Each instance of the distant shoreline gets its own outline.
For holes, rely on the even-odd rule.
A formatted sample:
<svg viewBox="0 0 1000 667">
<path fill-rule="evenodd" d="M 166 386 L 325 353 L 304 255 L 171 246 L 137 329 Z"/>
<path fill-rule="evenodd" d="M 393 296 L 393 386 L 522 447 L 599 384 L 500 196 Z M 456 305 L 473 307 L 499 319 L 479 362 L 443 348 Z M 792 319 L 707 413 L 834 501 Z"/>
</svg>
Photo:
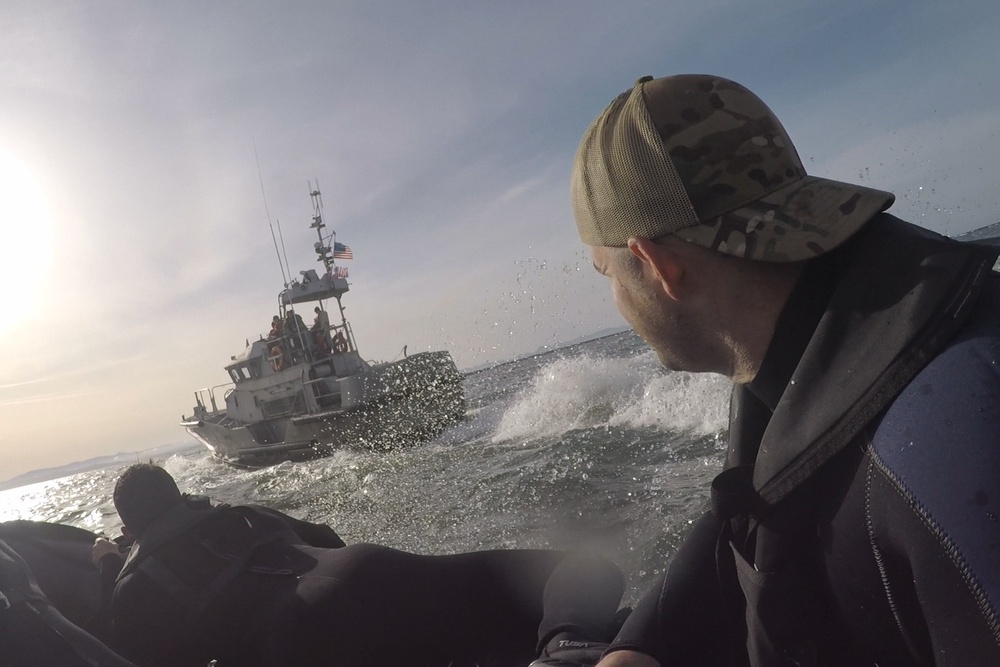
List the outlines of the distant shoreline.
<svg viewBox="0 0 1000 667">
<path fill-rule="evenodd" d="M 191 441 L 185 443 L 164 445 L 144 450 L 132 452 L 122 452 L 112 455 L 106 455 L 64 465 L 41 469 L 27 472 L 0 483 L 0 491 L 5 491 L 20 487 L 61 478 L 75 474 L 116 466 L 124 466 L 142 460 L 156 459 L 196 449 L 201 446 L 196 442 Z"/>
</svg>

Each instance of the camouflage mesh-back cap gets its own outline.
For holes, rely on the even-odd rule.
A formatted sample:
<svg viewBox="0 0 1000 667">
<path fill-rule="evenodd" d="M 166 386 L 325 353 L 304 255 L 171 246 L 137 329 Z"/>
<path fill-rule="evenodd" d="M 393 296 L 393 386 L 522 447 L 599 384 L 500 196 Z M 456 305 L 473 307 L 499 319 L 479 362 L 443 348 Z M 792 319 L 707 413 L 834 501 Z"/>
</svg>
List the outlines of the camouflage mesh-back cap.
<svg viewBox="0 0 1000 667">
<path fill-rule="evenodd" d="M 804 260 L 823 253 L 840 244 L 895 199 L 891 193 L 808 175 L 778 119 L 758 97 L 734 81 L 707 75 L 680 75 L 653 80 L 646 76 L 614 100 L 587 129 L 576 155 L 571 178 L 571 197 L 580 237 L 590 246 L 624 247 L 630 237 L 655 238 L 670 234 L 723 253 L 751 259 L 782 262 Z"/>
</svg>

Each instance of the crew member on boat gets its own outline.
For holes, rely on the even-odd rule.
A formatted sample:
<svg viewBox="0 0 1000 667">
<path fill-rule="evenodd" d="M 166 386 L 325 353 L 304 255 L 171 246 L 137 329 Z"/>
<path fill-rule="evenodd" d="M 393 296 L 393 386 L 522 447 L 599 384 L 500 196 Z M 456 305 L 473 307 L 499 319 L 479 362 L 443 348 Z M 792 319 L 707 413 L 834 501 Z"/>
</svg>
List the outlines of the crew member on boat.
<svg viewBox="0 0 1000 667">
<path fill-rule="evenodd" d="M 317 349 L 323 354 L 329 353 L 331 346 L 331 342 L 329 334 L 330 326 L 329 318 L 327 312 L 318 306 L 313 309 L 316 315 L 312 329 L 311 329 Z"/>
<path fill-rule="evenodd" d="M 290 309 L 286 314 L 283 329 L 291 350 L 293 359 L 293 363 L 297 363 L 300 359 L 302 353 L 301 351 L 306 349 L 306 335 L 307 329 L 300 315 Z"/>
<path fill-rule="evenodd" d="M 268 347 L 268 356 L 271 366 L 274 371 L 279 371 L 283 369 L 285 365 L 284 348 L 281 343 L 283 328 L 281 318 L 276 315 L 272 318 L 271 328 L 267 338 L 268 341 L 276 341 Z"/>
<path fill-rule="evenodd" d="M 281 320 L 279 316 L 275 315 L 272 319 L 271 328 L 267 337 L 268 340 L 272 340 L 280 338 L 282 335 L 282 324 Z"/>
</svg>

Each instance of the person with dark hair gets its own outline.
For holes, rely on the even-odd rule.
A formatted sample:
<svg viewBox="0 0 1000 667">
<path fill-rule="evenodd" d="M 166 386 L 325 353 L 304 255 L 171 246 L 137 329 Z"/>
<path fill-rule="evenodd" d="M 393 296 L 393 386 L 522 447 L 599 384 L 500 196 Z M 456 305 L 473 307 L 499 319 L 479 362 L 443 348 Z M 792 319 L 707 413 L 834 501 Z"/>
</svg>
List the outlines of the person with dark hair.
<svg viewBox="0 0 1000 667">
<path fill-rule="evenodd" d="M 113 497 L 113 501 L 120 518 L 129 531 L 138 535 L 157 518 L 183 502 L 183 497 L 172 476 L 161 467 L 151 464 L 137 464 L 126 469 L 116 482 Z"/>
<path fill-rule="evenodd" d="M 949 240 L 885 213 L 895 199 L 889 192 L 807 175 L 790 139 L 771 110 L 749 90 L 720 76 L 681 75 L 655 79 L 645 76 L 611 102 L 584 133 L 572 169 L 571 196 L 577 228 L 598 272 L 608 277 L 618 310 L 670 370 L 721 373 L 734 381 L 726 467 L 711 485 L 712 511 L 695 523 L 659 585 L 640 602 L 601 662 L 601 667 L 676 665 L 1000 665 L 1000 326 L 1000 275 L 994 270 L 999 248 Z"/>
<path fill-rule="evenodd" d="M 212 506 L 206 498 L 181 494 L 170 474 L 154 465 L 140 464 L 125 471 L 115 485 L 115 505 L 134 544 L 123 564 L 109 553 L 95 554 L 103 568 L 121 568 L 114 584 L 112 610 L 123 653 L 139 665 L 204 666 L 213 659 L 224 665 L 378 665 L 382 667 L 463 667 L 523 664 L 538 656 L 537 666 L 568 667 L 594 664 L 615 631 L 624 584 L 620 570 L 603 557 L 542 550 L 507 550 L 425 556 L 371 544 L 345 545 L 333 530 L 257 506 Z"/>
<path fill-rule="evenodd" d="M 283 332 L 293 351 L 293 362 L 298 363 L 301 359 L 304 350 L 308 348 L 307 333 L 307 328 L 301 316 L 292 309 L 290 309 L 286 312 L 283 327 Z"/>
<path fill-rule="evenodd" d="M 278 315 L 272 316 L 271 328 L 268 333 L 267 340 L 272 340 L 281 338 L 283 332 L 283 328 L 281 319 Z"/>
</svg>

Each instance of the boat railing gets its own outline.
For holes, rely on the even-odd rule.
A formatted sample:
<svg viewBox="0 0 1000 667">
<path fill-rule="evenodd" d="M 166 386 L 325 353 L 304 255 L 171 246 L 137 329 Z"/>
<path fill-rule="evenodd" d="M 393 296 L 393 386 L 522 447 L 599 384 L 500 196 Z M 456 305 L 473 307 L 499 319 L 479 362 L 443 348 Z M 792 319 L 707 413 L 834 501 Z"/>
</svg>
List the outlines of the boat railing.
<svg viewBox="0 0 1000 667">
<path fill-rule="evenodd" d="M 206 415 L 214 415 L 219 413 L 216 397 L 216 391 L 222 388 L 229 388 L 230 392 L 234 386 L 234 383 L 230 382 L 214 386 L 210 388 L 204 388 L 196 390 L 195 394 L 197 407 L 196 410 L 201 412 Z M 222 399 L 225 400 L 225 396 L 229 394 L 228 390 Z M 207 409 L 210 404 L 211 410 Z"/>
<path fill-rule="evenodd" d="M 320 328 L 311 328 L 304 331 L 285 333 L 278 337 L 268 338 L 268 359 L 275 371 L 285 367 L 305 362 L 311 363 L 336 354 L 345 353 L 355 349 L 353 334 L 348 324 L 343 324 Z"/>
<path fill-rule="evenodd" d="M 278 336 L 266 338 L 267 344 L 267 359 L 273 370 L 278 371 L 290 366 L 306 361 L 310 361 L 311 353 L 310 336 L 308 330 L 293 332 L 285 332 Z"/>
<path fill-rule="evenodd" d="M 269 364 L 272 371 L 276 372 L 305 363 L 309 364 L 342 354 L 357 352 L 357 347 L 352 328 L 345 318 L 338 324 L 330 323 L 328 317 L 319 318 L 310 326 L 306 325 L 293 308 L 281 312 L 272 319 L 272 329 L 266 336 L 262 335 L 261 340 L 266 342 L 265 363 Z"/>
<path fill-rule="evenodd" d="M 311 391 L 306 393 L 309 405 L 308 412 L 313 413 L 340 405 L 342 401 L 342 397 L 340 389 L 336 382 L 330 383 L 327 378 L 319 377 L 312 379 L 304 377 L 303 382 L 304 387 L 308 387 Z"/>
</svg>

